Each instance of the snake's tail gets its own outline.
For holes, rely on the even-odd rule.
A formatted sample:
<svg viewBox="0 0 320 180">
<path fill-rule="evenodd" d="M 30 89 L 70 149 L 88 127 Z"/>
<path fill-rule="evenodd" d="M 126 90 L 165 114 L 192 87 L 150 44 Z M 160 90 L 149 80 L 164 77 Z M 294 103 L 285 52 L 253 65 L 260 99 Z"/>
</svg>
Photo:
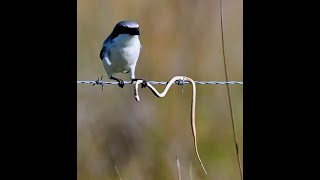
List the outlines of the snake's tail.
<svg viewBox="0 0 320 180">
<path fill-rule="evenodd" d="M 206 175 L 207 175 L 207 173 L 201 160 L 198 152 L 196 140 L 194 137 L 195 150 L 199 161 Z"/>
</svg>

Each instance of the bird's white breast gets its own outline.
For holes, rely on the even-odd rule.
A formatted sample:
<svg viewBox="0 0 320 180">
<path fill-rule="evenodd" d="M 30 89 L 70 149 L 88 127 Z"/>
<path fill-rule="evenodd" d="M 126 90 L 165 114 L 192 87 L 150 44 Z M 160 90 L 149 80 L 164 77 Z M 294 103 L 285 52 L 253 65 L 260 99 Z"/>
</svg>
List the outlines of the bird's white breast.
<svg viewBox="0 0 320 180">
<path fill-rule="evenodd" d="M 122 34 L 113 40 L 111 47 L 109 51 L 111 66 L 111 67 L 114 71 L 121 72 L 129 70 L 131 66 L 135 66 L 139 57 L 141 45 L 139 39 L 140 38 L 136 35 L 132 36 L 133 35 Z"/>
</svg>

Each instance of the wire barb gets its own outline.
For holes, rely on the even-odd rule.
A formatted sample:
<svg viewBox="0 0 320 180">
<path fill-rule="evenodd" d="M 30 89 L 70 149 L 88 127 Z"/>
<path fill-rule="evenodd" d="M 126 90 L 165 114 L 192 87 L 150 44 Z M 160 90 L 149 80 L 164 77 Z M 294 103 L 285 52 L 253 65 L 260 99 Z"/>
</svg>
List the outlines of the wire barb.
<svg viewBox="0 0 320 180">
<path fill-rule="evenodd" d="M 181 92 L 183 93 L 184 83 L 184 82 L 186 75 L 183 77 L 182 84 Z"/>
<path fill-rule="evenodd" d="M 98 77 L 99 78 L 95 81 L 94 82 L 92 86 L 99 85 L 103 86 L 102 87 L 102 92 L 103 90 L 104 82 L 102 80 L 103 76 L 102 74 L 100 78 Z"/>
</svg>

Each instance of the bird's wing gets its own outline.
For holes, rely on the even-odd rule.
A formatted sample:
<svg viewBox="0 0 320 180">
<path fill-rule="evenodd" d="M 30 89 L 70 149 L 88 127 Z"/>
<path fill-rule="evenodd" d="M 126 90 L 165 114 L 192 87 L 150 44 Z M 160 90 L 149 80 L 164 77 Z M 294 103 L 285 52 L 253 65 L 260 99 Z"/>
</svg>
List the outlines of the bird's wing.
<svg viewBox="0 0 320 180">
<path fill-rule="evenodd" d="M 100 58 L 102 61 L 104 57 L 107 52 L 107 50 L 105 46 L 104 45 L 100 52 Z"/>
<path fill-rule="evenodd" d="M 101 60 L 105 60 L 105 61 L 108 65 L 109 67 L 111 65 L 110 58 L 109 60 L 110 53 L 104 45 L 100 52 L 100 58 Z"/>
<path fill-rule="evenodd" d="M 109 35 L 105 41 L 103 43 L 103 47 L 100 52 L 100 59 L 102 60 L 103 59 L 105 55 L 110 55 L 108 50 L 106 49 L 106 45 L 112 42 L 111 35 Z"/>
</svg>

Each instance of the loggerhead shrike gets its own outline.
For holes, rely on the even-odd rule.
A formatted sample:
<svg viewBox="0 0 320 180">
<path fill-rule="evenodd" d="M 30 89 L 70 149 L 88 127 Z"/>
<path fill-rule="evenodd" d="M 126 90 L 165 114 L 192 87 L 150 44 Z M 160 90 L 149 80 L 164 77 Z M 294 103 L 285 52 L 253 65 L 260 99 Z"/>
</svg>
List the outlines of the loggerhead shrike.
<svg viewBox="0 0 320 180">
<path fill-rule="evenodd" d="M 133 82 L 139 79 L 135 79 L 135 69 L 139 56 L 142 47 L 139 40 L 140 31 L 139 30 L 139 23 L 132 21 L 122 21 L 117 23 L 112 32 L 103 43 L 102 48 L 100 52 L 100 58 L 106 71 L 109 78 L 118 81 L 118 85 L 123 89 L 124 84 L 123 80 L 112 76 L 116 73 L 130 73 L 130 77 Z M 143 80 L 143 87 L 146 87 L 146 82 L 147 81 Z"/>
</svg>

